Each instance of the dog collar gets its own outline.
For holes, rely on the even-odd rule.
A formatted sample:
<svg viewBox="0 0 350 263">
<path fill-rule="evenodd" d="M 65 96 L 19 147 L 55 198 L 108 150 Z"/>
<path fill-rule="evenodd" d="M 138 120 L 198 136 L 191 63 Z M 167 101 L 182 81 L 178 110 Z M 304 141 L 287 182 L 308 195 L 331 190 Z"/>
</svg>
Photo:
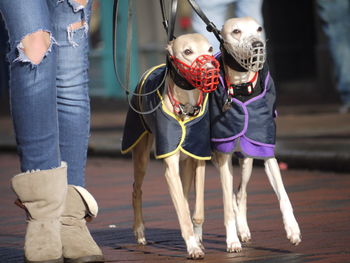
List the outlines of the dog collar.
<svg viewBox="0 0 350 263">
<path fill-rule="evenodd" d="M 173 107 L 174 113 L 178 115 L 183 115 L 192 117 L 197 115 L 199 113 L 202 106 L 203 100 L 203 93 L 201 90 L 200 92 L 198 100 L 196 105 L 194 106 L 188 103 L 184 104 L 181 103 L 175 99 L 171 87 L 168 87 L 167 91 L 169 99 Z"/>
<path fill-rule="evenodd" d="M 235 84 L 231 84 L 228 80 L 226 76 L 225 78 L 227 86 L 228 95 L 231 96 L 240 95 L 244 96 L 248 96 L 252 94 L 253 90 L 253 84 L 256 80 L 258 75 L 258 72 L 256 72 L 251 80 L 247 82 L 243 83 Z"/>
<path fill-rule="evenodd" d="M 235 96 L 248 96 L 252 94 L 254 90 L 253 84 L 256 80 L 258 76 L 258 72 L 256 72 L 251 80 L 247 82 L 238 84 L 231 84 L 227 79 L 227 77 L 225 77 L 226 84 L 227 86 L 227 90 L 228 96 L 223 106 L 222 111 L 224 112 L 228 110 L 231 106 L 232 100 Z"/>
</svg>

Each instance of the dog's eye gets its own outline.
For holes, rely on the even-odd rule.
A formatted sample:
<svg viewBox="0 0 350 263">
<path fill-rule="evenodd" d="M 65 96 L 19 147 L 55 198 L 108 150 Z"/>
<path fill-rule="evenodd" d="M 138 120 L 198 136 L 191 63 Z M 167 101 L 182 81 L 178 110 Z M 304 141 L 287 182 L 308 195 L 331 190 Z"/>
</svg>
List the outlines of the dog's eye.
<svg viewBox="0 0 350 263">
<path fill-rule="evenodd" d="M 213 47 L 211 46 L 208 51 L 209 52 L 213 52 Z"/>
<path fill-rule="evenodd" d="M 242 31 L 238 29 L 234 29 L 233 32 L 235 34 L 240 34 L 241 32 Z"/>
<path fill-rule="evenodd" d="M 262 30 L 264 29 L 260 26 L 261 27 L 258 27 L 257 31 L 260 32 L 264 31 Z"/>
<path fill-rule="evenodd" d="M 193 53 L 192 50 L 188 49 L 187 49 L 184 51 L 185 55 L 189 55 Z"/>
</svg>

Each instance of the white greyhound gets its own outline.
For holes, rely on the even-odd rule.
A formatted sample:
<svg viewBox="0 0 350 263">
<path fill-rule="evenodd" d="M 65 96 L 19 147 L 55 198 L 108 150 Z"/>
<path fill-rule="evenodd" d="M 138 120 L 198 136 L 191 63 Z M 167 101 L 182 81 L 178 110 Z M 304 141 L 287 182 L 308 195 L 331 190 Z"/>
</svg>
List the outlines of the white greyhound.
<svg viewBox="0 0 350 263">
<path fill-rule="evenodd" d="M 147 96 L 134 96 L 132 102 L 133 108 L 138 110 L 129 109 L 125 125 L 121 152 L 125 153 L 132 149 L 134 168 L 133 203 L 134 213 L 134 224 L 133 229 L 138 244 L 146 244 L 142 211 L 142 193 L 141 189 L 146 170 L 153 141 L 155 141 L 155 152 L 156 158 L 165 160 L 165 175 L 173 203 L 175 207 L 181 229 L 182 236 L 186 243 L 189 258 L 199 259 L 204 257 L 202 242 L 202 225 L 204 221 L 204 191 L 205 161 L 211 158 L 208 105 L 208 92 L 212 91 L 217 87 L 219 75 L 219 63 L 212 55 L 212 48 L 208 41 L 201 34 L 186 34 L 179 37 L 169 43 L 167 47 L 169 64 L 169 70 L 165 71 L 165 66 L 161 65 L 148 70 L 144 75 L 137 88 L 137 92 L 141 94 L 150 93 L 160 85 L 165 76 L 165 82 L 159 91 Z M 190 211 L 188 203 L 188 196 L 193 179 L 195 178 L 196 206 L 191 220 Z M 155 109 L 160 102 L 161 107 L 149 114 L 141 114 L 137 112 Z"/>
<path fill-rule="evenodd" d="M 243 18 L 234 18 L 226 21 L 221 31 L 221 35 L 223 39 L 222 52 L 217 59 L 221 62 L 222 69 L 219 87 L 214 93 L 210 95 L 211 137 L 214 149 L 213 161 L 220 173 L 223 192 L 224 212 L 224 219 L 226 231 L 227 252 L 238 252 L 242 249 L 240 241 L 246 242 L 252 238 L 248 225 L 246 212 L 247 208 L 247 196 L 246 187 L 251 175 L 254 158 L 263 159 L 267 176 L 278 198 L 287 237 L 292 244 L 297 245 L 301 242 L 301 233 L 297 222 L 294 216 L 292 206 L 284 187 L 278 163 L 274 156 L 275 132 L 274 116 L 275 112 L 275 88 L 265 62 L 265 42 L 262 36 L 262 27 L 253 19 L 249 17 Z M 241 182 L 236 196 L 233 190 L 232 157 L 233 153 L 240 154 Z"/>
</svg>

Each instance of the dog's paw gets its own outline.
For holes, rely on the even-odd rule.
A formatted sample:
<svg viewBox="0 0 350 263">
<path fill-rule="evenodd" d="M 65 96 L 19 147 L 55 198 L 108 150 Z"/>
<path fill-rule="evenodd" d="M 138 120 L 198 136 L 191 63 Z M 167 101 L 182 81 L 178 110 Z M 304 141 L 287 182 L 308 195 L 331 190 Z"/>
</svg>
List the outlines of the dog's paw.
<svg viewBox="0 0 350 263">
<path fill-rule="evenodd" d="M 286 233 L 287 237 L 287 238 L 293 245 L 297 246 L 301 241 L 301 235 L 299 227 L 297 223 L 295 222 L 294 224 L 286 225 L 285 228 Z"/>
<path fill-rule="evenodd" d="M 227 252 L 232 253 L 237 253 L 242 251 L 242 247 L 240 242 L 230 242 L 232 243 L 228 243 L 227 246 Z"/>
<path fill-rule="evenodd" d="M 203 259 L 205 254 L 204 252 L 198 243 L 195 236 L 190 236 L 190 238 L 184 242 L 186 242 L 186 243 L 188 254 L 188 258 L 191 259 Z"/>
<path fill-rule="evenodd" d="M 287 237 L 292 244 L 296 246 L 299 245 L 300 241 L 301 243 L 301 235 L 299 234 L 294 234 L 290 236 L 287 236 Z"/>
<path fill-rule="evenodd" d="M 137 240 L 136 240 L 138 245 L 146 245 L 147 243 L 146 239 L 144 238 L 146 237 L 139 237 L 141 238 L 137 238 Z"/>
<path fill-rule="evenodd" d="M 137 244 L 142 245 L 146 245 L 147 243 L 144 233 L 144 226 L 142 225 L 138 227 L 134 227 L 134 234 Z"/>
<path fill-rule="evenodd" d="M 251 235 L 249 229 L 246 231 L 241 231 L 240 230 L 239 235 L 241 242 L 249 242 L 251 239 Z"/>
<path fill-rule="evenodd" d="M 239 238 L 240 238 L 241 242 L 247 242 L 251 240 L 251 234 L 247 223 L 246 220 L 240 220 L 240 218 L 237 218 L 237 230 Z"/>
<path fill-rule="evenodd" d="M 195 247 L 197 248 L 191 248 L 189 252 L 188 253 L 188 258 L 191 259 L 203 259 L 205 254 L 201 248 L 199 247 Z"/>
<path fill-rule="evenodd" d="M 293 228 L 286 228 L 287 238 L 293 245 L 297 246 L 301 241 L 301 234 L 298 226 Z"/>
</svg>

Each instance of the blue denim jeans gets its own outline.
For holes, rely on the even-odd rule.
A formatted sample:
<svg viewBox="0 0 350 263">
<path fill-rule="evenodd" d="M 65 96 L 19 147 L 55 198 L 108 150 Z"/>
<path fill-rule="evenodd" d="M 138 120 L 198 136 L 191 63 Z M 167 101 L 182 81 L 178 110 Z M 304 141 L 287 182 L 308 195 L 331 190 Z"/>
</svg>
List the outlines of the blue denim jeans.
<svg viewBox="0 0 350 263">
<path fill-rule="evenodd" d="M 263 25 L 262 6 L 263 0 L 197 0 L 198 5 L 199 5 L 210 21 L 212 21 L 219 30 L 220 30 L 227 19 L 237 17 L 242 17 L 249 16 L 254 18 L 259 24 Z M 203 34 L 209 41 L 213 46 L 215 52 L 219 52 L 219 43 L 213 33 L 207 32 L 205 24 L 197 14 L 193 13 L 192 22 L 193 29 L 197 32 Z M 227 12 L 229 5 L 234 3 L 235 7 L 235 14 L 229 15 Z"/>
<path fill-rule="evenodd" d="M 11 111 L 20 159 L 22 171 L 50 169 L 60 166 L 61 161 L 66 161 L 68 165 L 68 183 L 83 186 L 90 124 L 90 104 L 88 92 L 88 23 L 91 12 L 91 0 L 83 7 L 73 0 L 37 0 L 33 1 L 21 0 L 0 0 L 0 9 L 5 21 L 9 36 L 9 43 L 10 49 L 8 55 L 10 66 L 10 97 Z M 41 30 L 51 34 L 51 44 L 42 61 L 38 65 L 32 62 L 23 51 L 21 41 L 25 36 Z M 83 20 L 84 26 L 72 31 L 70 25 Z"/>
<path fill-rule="evenodd" d="M 324 31 L 328 38 L 330 52 L 334 62 L 336 76 L 338 85 L 337 86 L 342 103 L 350 105 L 350 29 L 350 1 L 346 0 L 318 0 L 318 11 L 321 18 L 324 23 L 323 26 Z"/>
</svg>

